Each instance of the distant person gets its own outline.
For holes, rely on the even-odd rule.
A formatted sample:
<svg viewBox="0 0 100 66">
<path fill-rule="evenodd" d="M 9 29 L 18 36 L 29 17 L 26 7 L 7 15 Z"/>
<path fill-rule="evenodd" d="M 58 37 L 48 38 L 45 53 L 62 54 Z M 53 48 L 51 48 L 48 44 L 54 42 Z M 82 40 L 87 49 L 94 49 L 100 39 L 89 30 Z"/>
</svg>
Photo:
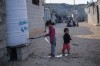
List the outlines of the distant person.
<svg viewBox="0 0 100 66">
<path fill-rule="evenodd" d="M 70 24 L 71 27 L 73 27 L 73 19 L 71 19 Z"/>
<path fill-rule="evenodd" d="M 77 26 L 75 21 L 73 19 L 73 25 L 74 27 Z"/>
<path fill-rule="evenodd" d="M 51 54 L 48 54 L 52 56 L 50 57 L 55 57 L 55 52 L 56 42 L 55 29 L 53 26 L 54 24 L 50 21 L 52 20 L 48 21 L 44 24 L 48 27 L 49 27 L 49 33 L 44 36 L 49 36 L 50 37 L 51 49 Z"/>
<path fill-rule="evenodd" d="M 65 27 L 64 32 L 65 33 L 63 37 L 64 42 L 62 50 L 62 54 L 65 55 L 65 51 L 67 48 L 67 53 L 70 54 L 70 42 L 71 38 L 69 34 L 69 30 L 70 29 L 66 28 Z"/>
<path fill-rule="evenodd" d="M 79 23 L 77 21 L 77 26 L 79 26 Z"/>
<path fill-rule="evenodd" d="M 72 20 L 68 20 L 67 25 L 67 27 L 71 27 L 70 23 L 71 21 Z"/>
</svg>

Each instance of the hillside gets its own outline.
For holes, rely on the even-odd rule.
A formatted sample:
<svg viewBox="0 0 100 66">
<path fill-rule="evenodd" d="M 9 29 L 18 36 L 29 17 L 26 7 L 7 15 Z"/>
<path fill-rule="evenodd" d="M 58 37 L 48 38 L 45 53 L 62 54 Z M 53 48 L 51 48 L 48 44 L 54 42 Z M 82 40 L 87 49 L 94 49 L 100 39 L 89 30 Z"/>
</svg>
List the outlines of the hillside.
<svg viewBox="0 0 100 66">
<path fill-rule="evenodd" d="M 88 5 L 84 4 L 74 5 L 76 6 L 67 4 L 61 3 L 62 4 L 55 3 L 53 4 L 46 4 L 47 9 L 48 8 L 52 8 L 50 9 L 56 11 L 57 14 L 62 15 L 71 15 L 73 12 L 73 10 L 77 10 L 78 19 L 79 17 L 81 20 L 85 18 L 85 12 L 84 8 Z"/>
</svg>

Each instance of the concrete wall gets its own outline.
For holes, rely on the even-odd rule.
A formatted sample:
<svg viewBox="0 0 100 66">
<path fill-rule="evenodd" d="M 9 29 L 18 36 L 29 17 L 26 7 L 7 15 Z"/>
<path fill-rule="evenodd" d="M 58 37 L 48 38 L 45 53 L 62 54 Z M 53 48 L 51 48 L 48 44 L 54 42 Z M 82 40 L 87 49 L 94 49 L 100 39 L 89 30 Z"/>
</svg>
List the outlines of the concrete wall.
<svg viewBox="0 0 100 66">
<path fill-rule="evenodd" d="M 35 37 L 33 36 L 39 35 L 44 32 L 45 27 L 44 24 L 45 24 L 44 19 L 44 7 L 43 3 L 44 5 L 44 0 L 39 0 L 39 6 L 37 5 L 32 4 L 32 0 L 27 0 L 27 8 L 28 12 L 29 26 L 29 33 L 30 37 Z"/>
<path fill-rule="evenodd" d="M 98 25 L 97 14 L 97 7 L 95 6 L 91 6 L 87 8 L 88 10 L 88 14 L 87 12 L 88 16 L 87 19 L 88 17 L 88 23 L 94 25 Z"/>
<path fill-rule="evenodd" d="M 87 21 L 89 24 L 96 26 L 96 25 L 100 25 L 100 0 L 99 0 L 94 4 L 94 6 L 92 5 L 87 7 L 85 10 L 87 14 Z M 98 9 L 97 9 L 97 6 L 98 6 Z M 99 10 L 99 11 L 98 11 Z"/>
<path fill-rule="evenodd" d="M 2 66 L 2 63 L 6 61 L 7 61 L 7 56 L 6 43 L 6 30 L 5 19 L 6 15 L 5 4 L 5 0 L 0 0 L 0 66 Z"/>
<path fill-rule="evenodd" d="M 100 4 L 100 0 L 97 0 L 97 4 Z"/>
</svg>

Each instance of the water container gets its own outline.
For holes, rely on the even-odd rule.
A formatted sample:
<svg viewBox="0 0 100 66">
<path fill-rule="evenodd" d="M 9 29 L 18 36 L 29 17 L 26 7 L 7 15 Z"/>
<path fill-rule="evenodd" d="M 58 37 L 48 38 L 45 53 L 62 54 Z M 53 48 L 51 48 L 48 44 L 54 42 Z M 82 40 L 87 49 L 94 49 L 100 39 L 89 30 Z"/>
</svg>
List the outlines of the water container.
<svg viewBox="0 0 100 66">
<path fill-rule="evenodd" d="M 29 43 L 29 37 L 28 22 L 27 9 L 26 0 L 6 0 L 6 4 L 7 16 L 7 23 L 6 21 L 7 27 L 7 46 L 17 46 L 24 45 L 25 43 L 25 45 Z"/>
</svg>

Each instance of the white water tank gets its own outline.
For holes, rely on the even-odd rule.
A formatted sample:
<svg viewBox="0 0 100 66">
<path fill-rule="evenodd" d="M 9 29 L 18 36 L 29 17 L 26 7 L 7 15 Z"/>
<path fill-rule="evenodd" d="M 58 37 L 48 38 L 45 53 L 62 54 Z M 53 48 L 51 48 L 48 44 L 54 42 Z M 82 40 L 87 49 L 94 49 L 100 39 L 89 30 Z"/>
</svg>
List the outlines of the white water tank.
<svg viewBox="0 0 100 66">
<path fill-rule="evenodd" d="M 30 43 L 29 42 L 29 37 L 28 22 L 27 9 L 26 0 L 6 0 L 6 4 L 7 16 L 7 23 L 6 21 L 7 27 L 7 46 L 18 46 L 26 44 Z"/>
</svg>

